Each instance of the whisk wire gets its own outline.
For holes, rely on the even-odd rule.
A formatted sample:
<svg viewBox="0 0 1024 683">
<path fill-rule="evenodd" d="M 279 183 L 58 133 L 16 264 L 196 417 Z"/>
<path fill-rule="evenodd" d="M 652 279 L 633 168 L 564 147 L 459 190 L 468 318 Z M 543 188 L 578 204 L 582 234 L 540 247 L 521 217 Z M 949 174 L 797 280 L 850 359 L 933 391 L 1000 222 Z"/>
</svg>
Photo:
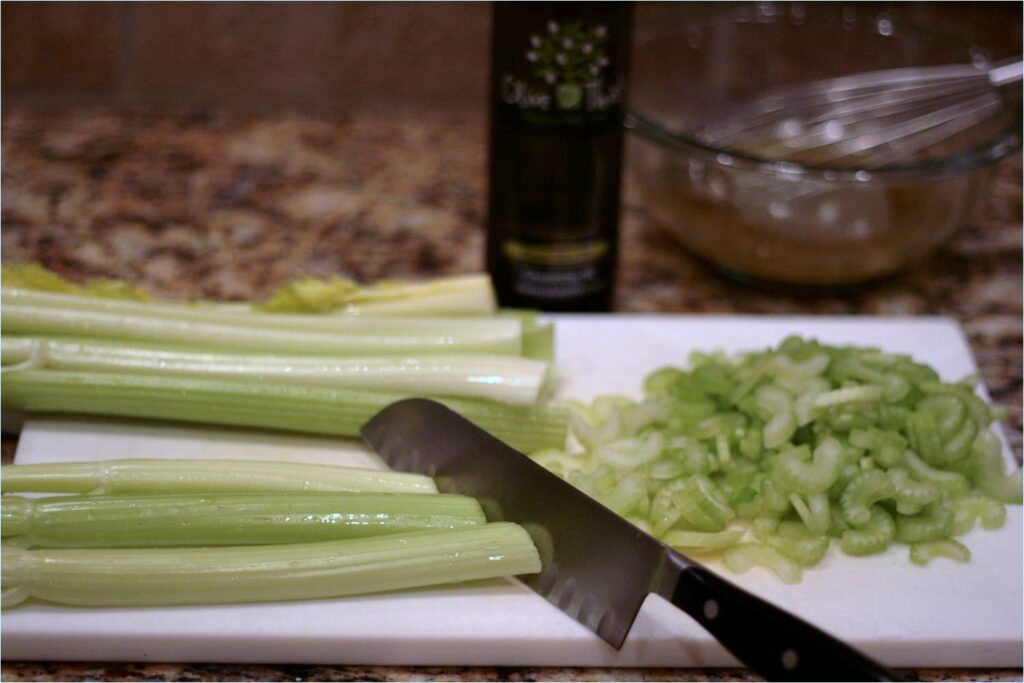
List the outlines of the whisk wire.
<svg viewBox="0 0 1024 683">
<path fill-rule="evenodd" d="M 1004 104 L 997 88 L 1022 80 L 1022 62 L 1018 59 L 1001 62 L 988 71 L 969 65 L 900 68 L 823 80 L 779 89 L 721 115 L 697 135 L 706 144 L 735 148 L 763 156 L 819 165 L 848 159 L 867 169 L 908 158 L 997 116 Z"/>
</svg>

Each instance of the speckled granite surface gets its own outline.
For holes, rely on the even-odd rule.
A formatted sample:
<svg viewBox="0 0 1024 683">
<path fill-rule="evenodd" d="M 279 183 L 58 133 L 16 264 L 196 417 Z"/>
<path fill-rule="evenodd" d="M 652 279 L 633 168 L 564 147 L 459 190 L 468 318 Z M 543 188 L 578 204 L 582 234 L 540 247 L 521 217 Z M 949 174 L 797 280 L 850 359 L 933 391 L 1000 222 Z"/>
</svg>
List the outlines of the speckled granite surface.
<svg viewBox="0 0 1024 683">
<path fill-rule="evenodd" d="M 478 122 L 417 122 L 410 119 L 325 121 L 281 117 L 244 122 L 216 116 L 147 117 L 84 109 L 46 114 L 27 109 L 8 109 L 3 113 L 2 240 L 4 262 L 37 260 L 72 278 L 101 275 L 137 280 L 158 295 L 234 299 L 260 296 L 295 275 L 345 273 L 362 280 L 478 270 L 483 265 L 484 127 Z M 1008 407 L 1011 438 L 1018 460 L 1021 454 L 1022 300 L 1021 163 L 1019 157 L 1001 164 L 976 217 L 938 254 L 901 276 L 844 293 L 794 295 L 753 289 L 722 278 L 680 250 L 653 225 L 627 183 L 617 310 L 625 311 L 792 314 L 950 315 L 963 323 L 983 377 L 995 399 Z M 4 662 L 4 680 L 710 680 L 749 677 L 735 670 L 438 668 L 98 664 Z M 1021 680 L 1021 671 L 914 671 L 925 680 Z M 8 457 L 14 443 L 5 438 L 4 451 Z"/>
</svg>

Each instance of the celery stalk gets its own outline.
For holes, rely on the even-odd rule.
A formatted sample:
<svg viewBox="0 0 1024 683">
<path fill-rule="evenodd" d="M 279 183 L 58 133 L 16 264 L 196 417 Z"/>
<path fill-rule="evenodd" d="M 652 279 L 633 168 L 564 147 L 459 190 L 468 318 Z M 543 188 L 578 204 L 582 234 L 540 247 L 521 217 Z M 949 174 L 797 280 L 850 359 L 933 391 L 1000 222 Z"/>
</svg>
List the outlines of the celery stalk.
<svg viewBox="0 0 1024 683">
<path fill-rule="evenodd" d="M 9 264 L 2 267 L 2 281 L 5 289 L 17 288 L 71 294 L 93 298 L 114 298 L 168 304 L 200 305 L 232 311 L 260 309 L 268 311 L 328 313 L 346 315 L 369 313 L 382 315 L 415 313 L 419 315 L 449 314 L 468 315 L 489 315 L 495 313 L 496 303 L 489 276 L 483 273 L 438 277 L 420 281 L 380 281 L 367 285 L 360 285 L 343 277 L 297 279 L 274 291 L 268 301 L 251 307 L 244 303 L 223 303 L 208 301 L 187 301 L 157 300 L 132 284 L 120 280 L 94 279 L 81 284 L 67 280 L 37 264 Z"/>
<path fill-rule="evenodd" d="M 0 472 L 0 489 L 4 493 L 42 492 L 91 494 L 154 493 L 302 492 L 312 491 L 429 494 L 438 492 L 432 478 L 412 473 L 305 463 L 270 461 L 180 459 L 120 459 L 107 461 L 46 463 L 4 466 Z"/>
<path fill-rule="evenodd" d="M 80 547 L 148 547 L 281 544 L 345 539 L 432 529 L 456 528 L 486 523 L 486 519 L 476 499 L 455 495 L 388 494 L 303 492 L 299 493 L 227 493 L 172 495 L 57 496 L 38 499 L 7 495 L 0 499 L 3 539 L 23 547 L 75 548 Z"/>
<path fill-rule="evenodd" d="M 202 324 L 207 323 L 262 329 L 299 330 L 307 332 L 342 333 L 378 328 L 386 331 L 403 330 L 415 325 L 433 327 L 451 322 L 471 330 L 504 319 L 504 324 L 495 327 L 508 327 L 510 322 L 522 322 L 521 318 L 514 316 L 440 316 L 429 314 L 417 315 L 415 309 L 402 316 L 350 315 L 307 312 L 269 312 L 254 309 L 243 303 L 228 303 L 208 301 L 183 302 L 163 300 L 138 301 L 4 287 L 0 298 L 4 305 L 24 307 L 34 310 L 77 311 L 126 317 Z"/>
<path fill-rule="evenodd" d="M 445 353 L 470 353 L 521 355 L 523 323 L 511 318 L 484 317 L 478 318 L 327 316 L 274 314 L 243 311 L 237 313 L 201 306 L 167 305 L 20 290 L 4 290 L 1 297 L 3 306 L 0 316 L 5 333 L 84 337 L 138 342 L 199 349 L 311 355 L 375 355 Z"/>
<path fill-rule="evenodd" d="M 3 607 L 9 607 L 29 598 L 56 603 L 89 606 L 177 605 L 278 601 L 336 597 L 539 572 L 541 567 L 538 553 L 526 531 L 511 523 L 495 523 L 450 530 L 433 530 L 360 539 L 282 545 L 192 548 L 184 552 L 176 548 L 138 549 L 75 549 L 33 550 L 4 546 L 2 553 Z"/>
<path fill-rule="evenodd" d="M 77 371 L 227 379 L 401 392 L 422 394 L 484 398 L 513 404 L 530 405 L 537 402 L 548 372 L 548 364 L 526 358 L 479 355 L 398 356 L 368 357 L 291 356 L 217 353 L 123 345 L 112 343 L 45 338 L 4 336 L 1 345 L 3 364 L 24 363 L 33 367 Z"/>
<path fill-rule="evenodd" d="M 24 369 L 5 372 L 2 387 L 2 398 L 6 408 L 32 411 L 162 419 L 224 425 L 265 428 L 341 436 L 357 437 L 361 427 L 381 409 L 405 396 L 399 394 L 229 380 L 70 372 Z M 567 416 L 564 409 L 544 406 L 532 407 L 513 406 L 469 399 L 443 399 L 446 405 L 519 450 L 530 451 L 548 447 L 564 447 L 567 429 Z"/>
<path fill-rule="evenodd" d="M 433 314 L 494 314 L 496 303 L 489 275 L 482 273 L 475 274 L 440 277 L 418 282 L 381 281 L 370 285 L 360 286 L 343 278 L 318 279 L 308 278 L 294 281 L 276 290 L 268 301 L 254 306 L 261 310 L 280 312 L 327 312 L 346 315 L 369 313 L 376 315 Z"/>
</svg>

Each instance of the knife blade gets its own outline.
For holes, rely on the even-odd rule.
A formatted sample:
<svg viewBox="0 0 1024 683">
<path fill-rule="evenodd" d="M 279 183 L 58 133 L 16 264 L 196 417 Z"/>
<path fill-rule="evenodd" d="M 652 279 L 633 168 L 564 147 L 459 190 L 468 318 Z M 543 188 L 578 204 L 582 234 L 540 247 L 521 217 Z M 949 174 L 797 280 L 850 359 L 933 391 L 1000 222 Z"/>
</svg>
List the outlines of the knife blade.
<svg viewBox="0 0 1024 683">
<path fill-rule="evenodd" d="M 662 596 L 695 619 L 736 657 L 766 678 L 777 680 L 898 680 L 895 674 L 821 630 L 722 579 L 684 555 L 667 546 L 482 429 L 441 404 L 427 399 L 404 399 L 385 408 L 362 428 L 363 439 L 394 469 L 433 476 L 440 491 L 477 497 L 489 521 L 512 521 L 524 527 L 537 546 L 543 566 L 539 574 L 519 577 L 523 583 L 617 649 L 621 648 L 645 598 L 652 593 Z"/>
</svg>

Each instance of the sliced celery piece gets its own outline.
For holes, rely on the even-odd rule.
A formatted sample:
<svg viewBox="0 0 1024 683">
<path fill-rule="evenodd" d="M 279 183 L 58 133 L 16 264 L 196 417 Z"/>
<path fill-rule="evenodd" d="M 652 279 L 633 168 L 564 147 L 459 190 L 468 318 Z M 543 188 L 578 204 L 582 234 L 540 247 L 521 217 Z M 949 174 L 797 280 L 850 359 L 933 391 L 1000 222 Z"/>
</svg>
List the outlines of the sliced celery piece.
<svg viewBox="0 0 1024 683">
<path fill-rule="evenodd" d="M 951 495 L 958 496 L 967 493 L 971 486 L 967 478 L 956 472 L 948 471 L 929 466 L 914 453 L 909 450 L 904 452 L 901 464 L 916 478 L 921 481 L 930 483 Z"/>
<path fill-rule="evenodd" d="M 8 494 L 0 498 L 3 538 L 24 547 L 76 548 L 81 547 L 155 547 L 276 544 L 323 541 L 434 529 L 456 528 L 486 523 L 486 519 L 476 499 L 454 495 L 331 493 L 305 491 L 300 493 L 235 493 L 60 496 L 32 499 Z"/>
<path fill-rule="evenodd" d="M 431 477 L 396 471 L 279 461 L 188 459 L 120 459 L 103 461 L 45 463 L 4 466 L 0 472 L 0 487 L 3 493 L 39 492 L 92 494 L 163 493 L 289 492 L 295 491 L 399 493 L 430 494 L 438 491 Z"/>
<path fill-rule="evenodd" d="M 917 514 L 923 507 L 936 501 L 942 496 L 939 488 L 933 484 L 913 480 L 907 470 L 896 467 L 889 469 L 886 473 L 894 489 L 894 498 L 897 504 L 897 511 L 901 514 L 908 515 Z"/>
<path fill-rule="evenodd" d="M 861 556 L 880 553 L 886 550 L 892 543 L 895 537 L 896 531 L 892 516 L 880 506 L 876 505 L 871 508 L 868 522 L 857 529 L 848 529 L 842 532 L 840 547 L 846 554 L 854 556 Z"/>
<path fill-rule="evenodd" d="M 787 442 L 791 437 L 797 426 L 793 411 L 793 402 L 791 397 L 784 389 L 767 385 L 759 388 L 755 393 L 754 397 L 757 407 L 764 413 L 767 420 L 763 430 L 763 440 L 765 448 L 775 448 Z"/>
<path fill-rule="evenodd" d="M 962 563 L 969 562 L 971 557 L 970 550 L 960 542 L 952 539 L 946 539 L 912 544 L 909 553 L 910 560 L 915 564 L 926 565 L 933 559 L 937 557 L 944 557 Z"/>
<path fill-rule="evenodd" d="M 4 373 L 2 396 L 6 408 L 34 411 L 161 419 L 225 425 L 264 428 L 353 437 L 358 437 L 360 428 L 382 408 L 409 395 L 268 383 L 257 383 L 229 380 L 70 372 L 25 369 Z M 506 405 L 470 399 L 443 399 L 446 405 L 519 450 L 530 451 L 548 447 L 562 448 L 565 443 L 568 417 L 563 409 L 545 406 L 531 407 Z"/>
<path fill-rule="evenodd" d="M 972 494 L 953 502 L 952 507 L 954 515 L 952 533 L 957 536 L 965 534 L 974 529 L 975 525 L 979 519 L 983 528 L 989 530 L 999 529 L 1005 524 L 1006 516 L 1006 510 L 1003 505 L 982 495 Z"/>
<path fill-rule="evenodd" d="M 1017 469 L 1009 475 L 1004 472 L 1005 464 L 1002 457 L 1002 446 L 995 434 L 988 430 L 978 435 L 973 446 L 973 456 L 975 460 L 974 472 L 978 487 L 983 492 L 997 501 L 1006 503 L 1021 504 L 1024 493 L 1021 470 Z"/>
<path fill-rule="evenodd" d="M 774 548 L 760 543 L 747 542 L 732 546 L 726 549 L 724 553 L 724 560 L 727 567 L 734 572 L 742 574 L 757 566 L 769 569 L 785 583 L 792 584 L 799 583 L 802 579 L 802 570 L 799 564 L 790 559 Z"/>
<path fill-rule="evenodd" d="M 940 502 L 931 505 L 923 512 L 913 515 L 896 515 L 896 538 L 906 544 L 946 539 L 950 537 L 953 531 L 954 514 L 948 504 Z"/>
<path fill-rule="evenodd" d="M 792 450 L 780 454 L 776 461 L 774 472 L 777 482 L 787 489 L 803 495 L 811 495 L 826 491 L 838 477 L 844 461 L 841 444 L 833 436 L 822 440 L 813 453 L 813 461 L 805 464 Z"/>
<path fill-rule="evenodd" d="M 539 572 L 540 558 L 528 534 L 519 525 L 498 522 L 450 530 L 434 530 L 337 541 L 261 546 L 135 549 L 70 549 L 36 550 L 5 546 L 2 551 L 3 607 L 9 607 L 30 598 L 59 604 L 98 606 L 188 605 L 278 601 L 338 597 Z"/>
<path fill-rule="evenodd" d="M 852 480 L 842 495 L 840 502 L 842 510 L 847 522 L 854 527 L 859 527 L 867 524 L 871 516 L 870 510 L 876 502 L 890 498 L 896 494 L 892 483 L 886 475 L 880 470 L 871 469 L 863 472 Z"/>
<path fill-rule="evenodd" d="M 806 501 L 800 496 L 796 494 L 789 494 L 790 502 L 808 531 L 814 534 L 824 536 L 827 532 L 831 523 L 831 510 L 829 500 L 823 492 L 807 497 Z"/>
<path fill-rule="evenodd" d="M 688 550 L 698 549 L 703 550 L 722 549 L 736 544 L 743 538 L 744 532 L 740 530 L 716 532 L 703 532 L 674 529 L 667 532 L 663 539 L 666 544 Z"/>
<path fill-rule="evenodd" d="M 774 548 L 786 556 L 804 566 L 810 566 L 816 564 L 825 556 L 830 544 L 830 538 L 826 535 L 810 532 L 803 523 L 788 520 L 779 523 L 774 533 L 765 534 L 762 539 L 764 543 Z"/>
</svg>

